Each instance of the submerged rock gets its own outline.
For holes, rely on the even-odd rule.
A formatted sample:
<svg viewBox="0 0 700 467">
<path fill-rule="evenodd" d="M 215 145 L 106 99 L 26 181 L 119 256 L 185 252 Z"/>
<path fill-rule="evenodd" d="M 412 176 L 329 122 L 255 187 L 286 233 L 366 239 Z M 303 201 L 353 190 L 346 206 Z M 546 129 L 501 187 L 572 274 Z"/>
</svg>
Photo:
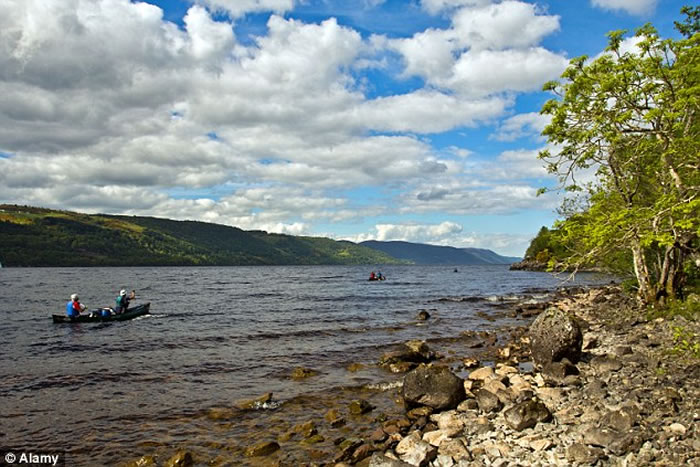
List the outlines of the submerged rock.
<svg viewBox="0 0 700 467">
<path fill-rule="evenodd" d="M 408 371 L 420 363 L 428 363 L 436 358 L 435 353 L 431 351 L 427 344 L 423 341 L 418 340 L 406 341 L 398 350 L 386 353 L 379 359 L 379 364 L 390 368 L 394 372 L 399 372 Z"/>
<path fill-rule="evenodd" d="M 257 398 L 248 400 L 239 401 L 234 404 L 239 409 L 243 410 L 254 409 L 260 408 L 272 403 L 273 393 L 269 392 Z"/>
<path fill-rule="evenodd" d="M 263 441 L 247 448 L 244 454 L 248 457 L 257 457 L 266 456 L 280 449 L 279 443 L 272 441 Z"/>
<path fill-rule="evenodd" d="M 295 367 L 291 374 L 291 378 L 295 380 L 300 380 L 308 378 L 316 375 L 319 373 L 316 371 L 311 369 L 300 367 Z"/>
<path fill-rule="evenodd" d="M 369 402 L 363 399 L 357 399 L 359 400 L 354 400 L 350 403 L 349 408 L 349 412 L 354 415 L 359 415 L 367 413 L 373 410 L 374 408 Z"/>
<path fill-rule="evenodd" d="M 416 318 L 419 321 L 425 321 L 429 319 L 430 318 L 430 314 L 427 311 L 423 310 L 419 312 Z"/>
<path fill-rule="evenodd" d="M 190 467 L 194 465 L 193 456 L 189 451 L 182 450 L 178 451 L 178 452 L 165 462 L 164 467 Z"/>
<path fill-rule="evenodd" d="M 337 409 L 329 409 L 327 413 L 325 414 L 324 419 L 333 427 L 339 427 L 345 424 L 345 419 Z"/>
<path fill-rule="evenodd" d="M 150 455 L 145 455 L 136 460 L 130 462 L 126 464 L 126 467 L 153 467 L 157 465 L 156 461 L 154 456 Z"/>
</svg>

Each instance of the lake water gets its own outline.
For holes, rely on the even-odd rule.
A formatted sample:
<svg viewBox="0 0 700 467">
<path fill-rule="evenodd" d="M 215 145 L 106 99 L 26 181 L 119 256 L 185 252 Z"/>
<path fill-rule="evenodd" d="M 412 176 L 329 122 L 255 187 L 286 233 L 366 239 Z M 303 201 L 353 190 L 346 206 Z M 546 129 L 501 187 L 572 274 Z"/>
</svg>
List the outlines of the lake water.
<svg viewBox="0 0 700 467">
<path fill-rule="evenodd" d="M 66 452 L 69 465 L 112 465 L 151 453 L 166 455 L 178 446 L 193 450 L 203 464 L 227 451 L 229 461 L 240 454 L 240 447 L 281 418 L 292 424 L 308 415 L 311 406 L 330 394 L 339 397 L 350 388 L 364 388 L 400 378 L 373 365 L 384 351 L 408 339 L 422 339 L 437 347 L 466 330 L 489 330 L 508 323 L 508 318 L 486 319 L 496 305 L 530 294 L 536 300 L 562 283 L 547 273 L 508 270 L 507 266 L 466 266 L 460 267 L 390 266 L 382 270 L 388 281 L 368 282 L 368 267 L 291 267 L 121 268 L 0 268 L 0 334 L 4 342 L 0 349 L 0 448 Z M 50 314 L 62 312 L 71 293 L 77 293 L 89 308 L 112 305 L 119 288 L 136 289 L 137 297 L 132 303 L 151 302 L 151 315 L 124 322 L 60 325 L 51 323 Z M 212 411 L 272 391 L 278 404 L 256 413 L 239 413 L 224 417 L 211 417 Z M 292 369 L 299 366 L 319 371 L 318 375 L 299 382 L 289 378 Z M 432 318 L 422 326 L 415 321 L 418 311 L 428 310 Z M 364 364 L 362 371 L 347 371 L 350 363 Z M 579 275 L 579 284 L 603 279 Z"/>
</svg>

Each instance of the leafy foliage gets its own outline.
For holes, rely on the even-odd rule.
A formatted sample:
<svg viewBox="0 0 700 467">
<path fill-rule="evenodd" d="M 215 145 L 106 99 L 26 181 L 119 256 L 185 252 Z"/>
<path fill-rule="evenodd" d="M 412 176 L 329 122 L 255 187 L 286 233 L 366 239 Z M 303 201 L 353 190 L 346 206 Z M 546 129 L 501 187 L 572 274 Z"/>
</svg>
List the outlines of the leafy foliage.
<svg viewBox="0 0 700 467">
<path fill-rule="evenodd" d="M 562 241 L 561 232 L 557 229 L 548 229 L 545 225 L 540 230 L 535 238 L 531 242 L 525 254 L 525 259 L 534 260 L 542 264 L 546 264 L 551 262 L 556 263 L 563 261 L 568 255 L 567 250 Z"/>
<path fill-rule="evenodd" d="M 700 126 L 697 119 L 700 106 L 700 36 L 698 32 L 698 9 L 685 7 L 686 21 L 676 25 L 685 37 L 679 40 L 661 39 L 654 28 L 647 24 L 635 33 L 637 51 L 624 51 L 623 46 L 625 31 L 610 32 L 607 52 L 592 62 L 586 56 L 573 59 L 563 75 L 564 83 L 550 82 L 544 88 L 558 95 L 543 106 L 542 113 L 553 117 L 543 133 L 559 150 L 557 154 L 544 150 L 539 157 L 547 162 L 550 172 L 558 174 L 562 189 L 574 194 L 576 200 L 563 208 L 566 218 L 557 225 L 563 244 L 572 248 L 566 262 L 574 268 L 593 263 L 611 263 L 624 267 L 625 257 L 629 258 L 638 283 L 638 296 L 644 303 L 651 303 L 662 297 L 682 296 L 687 277 L 686 271 L 690 258 L 700 258 L 698 240 L 700 232 Z"/>
<path fill-rule="evenodd" d="M 352 243 L 323 238 L 287 236 L 257 231 L 251 232 L 228 226 L 190 221 L 177 221 L 147 217 L 136 217 L 101 215 L 90 215 L 23 206 L 0 205 L 0 262 L 6 266 L 86 266 L 207 265 L 358 264 L 389 264 L 400 262 L 381 252 Z"/>
</svg>

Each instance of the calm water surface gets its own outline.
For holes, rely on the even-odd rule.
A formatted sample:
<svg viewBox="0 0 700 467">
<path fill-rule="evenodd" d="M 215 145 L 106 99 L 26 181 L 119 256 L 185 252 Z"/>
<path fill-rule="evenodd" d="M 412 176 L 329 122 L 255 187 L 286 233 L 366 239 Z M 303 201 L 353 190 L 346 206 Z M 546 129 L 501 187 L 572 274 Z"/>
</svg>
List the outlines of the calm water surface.
<svg viewBox="0 0 700 467">
<path fill-rule="evenodd" d="M 509 271 L 507 266 L 471 266 L 455 267 L 394 266 L 383 269 L 387 282 L 367 282 L 368 267 L 308 267 L 142 268 L 0 268 L 0 334 L 4 342 L 0 349 L 0 447 L 67 450 L 71 465 L 115 464 L 142 455 L 151 447 L 192 443 L 212 446 L 221 433 L 250 432 L 255 422 L 213 427 L 202 413 L 271 391 L 279 402 L 349 387 L 355 387 L 398 378 L 371 365 L 393 344 L 416 338 L 436 342 L 470 329 L 489 329 L 507 323 L 485 319 L 493 304 L 514 299 L 530 292 L 536 299 L 562 283 L 547 273 Z M 137 299 L 131 303 L 151 302 L 151 315 L 125 322 L 53 325 L 49 314 L 62 312 L 71 293 L 77 292 L 88 307 L 111 306 L 120 288 L 137 289 Z M 297 365 L 317 370 L 320 374 L 301 383 L 290 379 L 289 374 Z M 428 310 L 432 316 L 427 325 L 419 326 L 414 319 L 420 310 Z M 351 372 L 346 369 L 349 363 L 367 363 L 365 371 Z M 594 282 L 600 278 L 579 276 L 579 282 Z"/>
</svg>

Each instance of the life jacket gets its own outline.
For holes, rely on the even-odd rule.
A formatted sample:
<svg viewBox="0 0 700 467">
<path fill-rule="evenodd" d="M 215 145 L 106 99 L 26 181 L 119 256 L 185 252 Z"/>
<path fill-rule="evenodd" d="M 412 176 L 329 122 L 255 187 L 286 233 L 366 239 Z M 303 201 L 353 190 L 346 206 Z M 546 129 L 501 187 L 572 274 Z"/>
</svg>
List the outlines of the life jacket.
<svg viewBox="0 0 700 467">
<path fill-rule="evenodd" d="M 73 306 L 73 301 L 71 300 L 67 302 L 66 307 L 66 315 L 69 317 L 76 317 L 80 315 L 79 311 L 75 310 Z"/>
<path fill-rule="evenodd" d="M 116 312 L 119 313 L 126 311 L 128 307 L 128 301 L 127 296 L 121 296 L 116 297 L 116 301 L 115 299 L 116 305 Z"/>
</svg>

